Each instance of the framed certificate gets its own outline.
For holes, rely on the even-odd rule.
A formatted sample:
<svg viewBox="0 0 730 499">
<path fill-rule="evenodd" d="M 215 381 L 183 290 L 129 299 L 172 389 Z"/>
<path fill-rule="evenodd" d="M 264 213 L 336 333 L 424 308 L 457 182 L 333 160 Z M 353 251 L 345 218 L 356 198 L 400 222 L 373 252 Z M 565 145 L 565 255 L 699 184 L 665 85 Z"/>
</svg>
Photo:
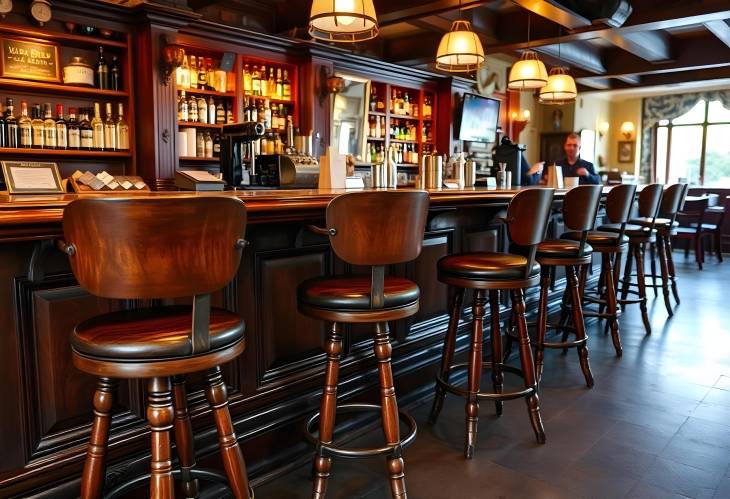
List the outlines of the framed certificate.
<svg viewBox="0 0 730 499">
<path fill-rule="evenodd" d="M 7 187 L 10 194 L 41 194 L 64 193 L 64 191 L 60 177 L 57 163 L 45 162 L 1 161 L 2 170 Z"/>
</svg>

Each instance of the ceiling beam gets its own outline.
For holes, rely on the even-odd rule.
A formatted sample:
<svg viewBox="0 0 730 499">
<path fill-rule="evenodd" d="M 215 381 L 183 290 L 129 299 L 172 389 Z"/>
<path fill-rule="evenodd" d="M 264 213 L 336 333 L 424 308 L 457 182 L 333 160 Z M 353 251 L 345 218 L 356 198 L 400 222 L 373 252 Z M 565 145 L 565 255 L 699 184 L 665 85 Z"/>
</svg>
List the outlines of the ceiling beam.
<svg viewBox="0 0 730 499">
<path fill-rule="evenodd" d="M 554 2 L 543 0 L 512 0 L 517 4 L 526 9 L 540 16 L 548 19 L 560 25 L 569 29 L 574 29 L 582 27 L 591 26 L 592 22 L 588 19 L 564 7 L 558 6 Z"/>
<path fill-rule="evenodd" d="M 600 77 L 587 77 L 585 78 L 577 78 L 576 83 L 598 90 L 608 90 L 612 88 L 610 80 L 608 78 Z"/>
<path fill-rule="evenodd" d="M 460 10 L 472 9 L 491 2 L 492 0 L 438 0 L 430 2 L 424 3 L 405 8 L 399 8 L 392 10 L 378 11 L 378 23 L 382 26 L 409 21 L 433 15 L 437 15 L 462 8 Z"/>
<path fill-rule="evenodd" d="M 572 44 L 562 44 L 559 50 L 558 44 L 543 46 L 535 49 L 540 52 L 560 59 L 564 64 L 576 67 L 581 68 L 592 73 L 602 74 L 606 73 L 606 69 L 602 61 L 598 49 L 588 44 L 582 43 L 576 43 Z"/>
<path fill-rule="evenodd" d="M 717 20 L 704 23 L 704 26 L 712 33 L 721 41 L 729 47 L 730 47 L 730 27 L 725 20 Z"/>
<path fill-rule="evenodd" d="M 637 75 L 620 75 L 622 76 L 617 76 L 616 79 L 632 85 L 639 85 L 641 82 L 641 77 Z"/>
<path fill-rule="evenodd" d="M 728 79 L 728 72 L 726 68 L 712 68 L 669 73 L 645 75 L 641 79 L 641 87 L 649 86 L 670 85 L 681 83 L 716 80 L 716 79 Z M 638 88 L 635 85 L 618 80 L 613 80 L 612 89 L 629 88 Z"/>
<path fill-rule="evenodd" d="M 650 62 L 654 62 L 665 61 L 671 59 L 670 41 L 668 36 L 665 32 L 651 31 L 647 31 L 624 33 L 617 29 L 610 29 L 604 38 L 609 41 L 614 45 L 643 59 Z"/>
</svg>

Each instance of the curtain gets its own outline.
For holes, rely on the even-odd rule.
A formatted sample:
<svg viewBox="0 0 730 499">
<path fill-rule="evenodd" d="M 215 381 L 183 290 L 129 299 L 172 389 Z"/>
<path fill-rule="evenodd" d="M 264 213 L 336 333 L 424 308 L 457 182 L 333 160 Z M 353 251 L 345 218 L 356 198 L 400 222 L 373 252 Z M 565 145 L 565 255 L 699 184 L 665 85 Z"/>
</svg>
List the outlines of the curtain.
<svg viewBox="0 0 730 499">
<path fill-rule="evenodd" d="M 687 94 L 664 95 L 644 98 L 643 103 L 642 126 L 641 161 L 640 175 L 647 179 L 652 178 L 652 142 L 654 127 L 661 120 L 670 120 L 678 117 L 691 110 L 701 98 L 707 102 L 719 100 L 726 108 L 730 109 L 730 89 Z"/>
</svg>

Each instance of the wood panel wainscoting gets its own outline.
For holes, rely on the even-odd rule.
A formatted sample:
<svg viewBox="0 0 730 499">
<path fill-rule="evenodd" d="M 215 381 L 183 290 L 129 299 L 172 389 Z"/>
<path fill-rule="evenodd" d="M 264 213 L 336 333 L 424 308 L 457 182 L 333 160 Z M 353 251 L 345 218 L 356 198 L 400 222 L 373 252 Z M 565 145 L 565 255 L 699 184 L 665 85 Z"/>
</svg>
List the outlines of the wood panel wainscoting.
<svg viewBox="0 0 730 499">
<path fill-rule="evenodd" d="M 27 197 L 20 201 L 0 196 L 0 281 L 0 308 L 7 324 L 0 338 L 0 375 L 5 381 L 4 402 L 0 408 L 0 496 L 76 497 L 92 415 L 90 399 L 95 381 L 72 367 L 68 337 L 74 323 L 113 309 L 140 307 L 146 303 L 95 298 L 80 289 L 71 275 L 65 256 L 45 242 L 59 235 L 63 206 L 77 196 L 67 195 L 55 199 Z M 237 278 L 213 298 L 214 304 L 240 313 L 246 322 L 247 348 L 241 358 L 223 368 L 237 433 L 241 440 L 254 486 L 311 456 L 302 434 L 303 419 L 318 407 L 324 366 L 323 340 L 325 332 L 324 323 L 305 317 L 296 310 L 296 284 L 310 277 L 354 271 L 334 256 L 325 237 L 304 230 L 307 223 L 322 223 L 325 206 L 335 192 L 313 191 L 231 193 L 242 197 L 249 213 L 248 246 Z M 436 279 L 436 263 L 442 256 L 459 251 L 504 249 L 506 234 L 497 220 L 515 191 L 474 190 L 470 192 L 433 191 L 422 253 L 415 261 L 390 267 L 387 272 L 414 280 L 421 288 L 421 309 L 413 318 L 392 324 L 393 366 L 400 403 L 406 407 L 430 395 L 447 323 L 448 289 Z M 136 381 L 122 381 L 111 427 L 107 485 L 114 486 L 146 471 L 149 436 L 144 413 L 144 386 Z M 344 328 L 341 394 L 346 400 L 371 401 L 377 399 L 376 366 L 371 347 L 372 333 L 363 326 Z M 203 379 L 189 378 L 189 403 L 195 435 L 195 447 L 202 465 L 218 462 L 215 428 L 203 392 Z M 456 344 L 460 353 L 467 348 L 466 328 Z M 528 295 L 528 309 L 536 301 L 536 293 Z M 188 195 L 152 192 L 149 196 Z M 558 306 L 559 296 L 551 296 L 551 306 Z M 470 299 L 463 304 L 468 315 Z"/>
</svg>

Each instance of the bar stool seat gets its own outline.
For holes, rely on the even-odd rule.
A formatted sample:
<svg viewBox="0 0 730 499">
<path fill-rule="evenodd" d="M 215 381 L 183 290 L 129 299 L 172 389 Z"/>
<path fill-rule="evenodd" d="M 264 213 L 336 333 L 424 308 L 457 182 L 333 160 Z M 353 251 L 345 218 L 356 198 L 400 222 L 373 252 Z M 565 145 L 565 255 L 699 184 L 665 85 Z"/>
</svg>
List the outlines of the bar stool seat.
<svg viewBox="0 0 730 499">
<path fill-rule="evenodd" d="M 485 287 L 481 281 L 520 280 L 514 287 L 524 287 L 522 280 L 539 277 L 540 271 L 540 265 L 535 260 L 527 273 L 528 259 L 522 255 L 484 252 L 474 252 L 447 256 L 440 259 L 438 263 L 438 269 L 439 279 L 445 283 L 465 287 Z M 468 285 L 470 280 L 475 281 L 473 286 Z"/>
<path fill-rule="evenodd" d="M 656 217 L 655 229 L 664 229 L 668 228 L 670 224 L 673 229 L 679 226 L 679 222 L 670 218 Z M 630 219 L 629 224 L 642 226 L 647 227 L 651 227 L 652 221 L 651 217 L 637 217 L 639 218 Z"/>
<path fill-rule="evenodd" d="M 317 277 L 305 281 L 298 286 L 298 299 L 300 304 L 323 309 L 343 311 L 358 311 L 371 310 L 371 292 L 372 280 L 370 275 L 347 275 L 334 277 Z M 397 308 L 417 304 L 420 294 L 418 286 L 413 282 L 405 278 L 390 276 L 384 276 L 384 309 Z"/>
<path fill-rule="evenodd" d="M 644 242 L 654 242 L 656 238 L 656 229 L 651 227 L 629 223 L 626 225 L 624 234 L 631 240 L 636 240 L 633 242 L 639 242 L 640 239 Z M 621 224 L 616 223 L 602 224 L 598 228 L 599 231 L 612 232 L 619 233 L 621 229 Z"/>
<path fill-rule="evenodd" d="M 88 357 L 98 357 L 122 359 L 148 359 L 177 357 L 193 355 L 192 334 L 192 306 L 179 305 L 167 307 L 117 311 L 97 316 L 83 322 L 76 326 L 71 335 L 71 343 L 75 352 Z M 217 350 L 234 344 L 244 338 L 244 324 L 239 315 L 220 309 L 212 308 L 210 314 L 210 350 Z M 125 341 L 119 341 L 122 335 Z"/>
<path fill-rule="evenodd" d="M 629 238 L 625 235 L 621 236 L 621 234 L 599 230 L 593 230 L 588 232 L 587 239 L 588 244 L 592 246 L 595 250 L 608 248 L 628 246 Z M 567 239 L 579 241 L 581 237 L 581 231 L 570 231 L 562 234 L 560 239 Z"/>
<path fill-rule="evenodd" d="M 584 246 L 582 255 L 579 241 L 564 239 L 554 239 L 541 242 L 538 246 L 536 256 L 538 259 L 547 258 L 578 258 L 586 256 L 589 261 L 594 248 L 587 244 Z"/>
</svg>

